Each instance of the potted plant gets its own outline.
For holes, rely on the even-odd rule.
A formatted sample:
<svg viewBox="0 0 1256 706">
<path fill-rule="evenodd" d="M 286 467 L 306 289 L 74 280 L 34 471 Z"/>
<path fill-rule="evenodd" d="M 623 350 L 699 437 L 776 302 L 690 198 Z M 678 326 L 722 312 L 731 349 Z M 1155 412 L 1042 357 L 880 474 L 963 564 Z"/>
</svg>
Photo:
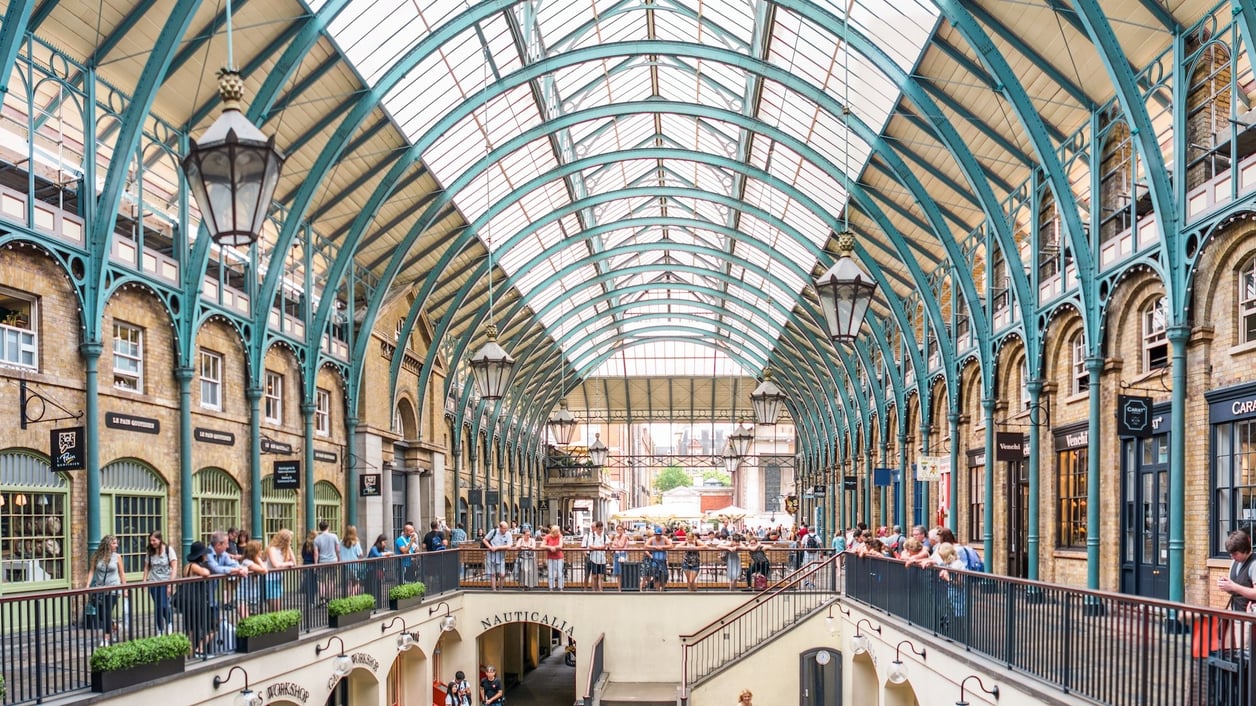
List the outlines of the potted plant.
<svg viewBox="0 0 1256 706">
<path fill-rule="evenodd" d="M 426 591 L 425 583 L 419 582 L 398 584 L 389 590 L 389 608 L 394 611 L 411 609 L 420 603 Z"/>
<path fill-rule="evenodd" d="M 184 672 L 185 658 L 191 650 L 190 640 L 185 634 L 177 633 L 132 640 L 96 649 L 90 659 L 92 692 L 106 692 Z"/>
<path fill-rule="evenodd" d="M 236 652 L 247 653 L 291 642 L 297 638 L 301 615 L 299 610 L 284 610 L 275 612 L 256 614 L 240 620 L 236 627 Z"/>
<path fill-rule="evenodd" d="M 365 621 L 369 618 L 375 607 L 375 599 L 373 595 L 363 594 L 330 600 L 327 606 L 329 618 L 329 628 L 342 628 Z"/>
</svg>

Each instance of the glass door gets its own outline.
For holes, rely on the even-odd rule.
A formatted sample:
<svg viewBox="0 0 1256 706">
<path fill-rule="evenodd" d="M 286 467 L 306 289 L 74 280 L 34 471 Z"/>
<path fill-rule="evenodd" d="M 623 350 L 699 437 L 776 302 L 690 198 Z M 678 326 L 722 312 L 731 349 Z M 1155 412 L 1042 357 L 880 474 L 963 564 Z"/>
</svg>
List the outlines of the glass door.
<svg viewBox="0 0 1256 706">
<path fill-rule="evenodd" d="M 1169 447 L 1168 435 L 1163 434 L 1143 440 L 1124 441 L 1123 461 L 1126 466 L 1123 475 L 1123 490 L 1124 506 L 1122 516 L 1122 591 L 1139 596 L 1164 599 L 1168 597 L 1168 470 Z"/>
</svg>

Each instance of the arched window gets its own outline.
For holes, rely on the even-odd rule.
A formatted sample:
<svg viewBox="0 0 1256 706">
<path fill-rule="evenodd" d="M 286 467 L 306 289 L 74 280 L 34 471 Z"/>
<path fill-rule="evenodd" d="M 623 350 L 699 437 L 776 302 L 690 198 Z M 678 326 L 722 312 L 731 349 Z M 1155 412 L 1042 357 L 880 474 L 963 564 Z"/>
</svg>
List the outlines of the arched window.
<svg viewBox="0 0 1256 706">
<path fill-rule="evenodd" d="M 1100 242 L 1105 243 L 1132 227 L 1131 202 L 1134 196 L 1133 163 L 1133 150 L 1128 127 L 1123 121 L 1118 121 L 1111 128 L 1103 144 L 1100 180 Z"/>
<path fill-rule="evenodd" d="M 338 535 L 342 533 L 342 517 L 341 513 L 342 501 L 341 495 L 334 485 L 325 481 L 318 481 L 314 487 L 314 499 L 316 520 L 315 525 L 324 520 L 328 521 L 330 530 Z"/>
<path fill-rule="evenodd" d="M 1238 304 L 1238 330 L 1240 343 L 1248 343 L 1256 340 L 1256 258 L 1248 261 L 1240 272 L 1236 289 Z"/>
<path fill-rule="evenodd" d="M 1142 313 L 1142 330 L 1143 364 L 1144 371 L 1159 369 L 1166 367 L 1168 363 L 1167 322 L 1166 300 L 1163 296 L 1158 298 L 1144 309 Z"/>
<path fill-rule="evenodd" d="M 193 478 L 193 491 L 194 525 L 196 529 L 196 538 L 208 544 L 210 534 L 215 531 L 223 531 L 239 525 L 241 516 L 241 487 L 227 472 L 217 468 L 206 468 L 196 473 Z"/>
<path fill-rule="evenodd" d="M 1187 190 L 1192 189 L 1231 167 L 1229 148 L 1217 150 L 1218 135 L 1229 134 L 1231 104 L 1231 68 L 1228 48 L 1220 42 L 1212 41 L 1204 47 L 1197 58 L 1191 77 L 1187 95 L 1186 137 L 1187 149 Z"/>
<path fill-rule="evenodd" d="M 166 483 L 147 465 L 135 460 L 119 460 L 101 468 L 101 493 L 102 527 L 111 528 L 119 543 L 118 549 L 127 573 L 137 573 L 143 570 L 148 535 L 154 531 L 166 531 Z M 94 551 L 97 547 L 90 547 L 88 551 Z"/>
<path fill-rule="evenodd" d="M 262 478 L 261 500 L 263 520 L 263 529 L 264 535 L 267 539 L 280 529 L 288 529 L 293 531 L 298 542 L 302 539 L 296 522 L 297 492 L 291 489 L 275 489 L 274 484 L 274 475 L 267 475 Z"/>
<path fill-rule="evenodd" d="M 67 559 L 70 523 L 66 515 L 69 505 L 69 485 L 63 475 L 51 472 L 48 461 L 34 454 L 16 450 L 0 452 L 0 593 L 37 590 L 68 585 Z"/>
</svg>

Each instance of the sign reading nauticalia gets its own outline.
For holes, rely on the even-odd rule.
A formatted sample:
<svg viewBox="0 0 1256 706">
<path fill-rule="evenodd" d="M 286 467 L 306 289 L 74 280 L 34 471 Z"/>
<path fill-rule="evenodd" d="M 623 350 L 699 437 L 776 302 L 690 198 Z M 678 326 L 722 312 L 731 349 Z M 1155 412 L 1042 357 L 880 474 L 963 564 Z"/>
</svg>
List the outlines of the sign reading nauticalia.
<svg viewBox="0 0 1256 706">
<path fill-rule="evenodd" d="M 481 620 L 482 629 L 486 630 L 509 623 L 524 622 L 537 623 L 547 625 L 571 637 L 574 635 L 574 626 L 568 624 L 566 620 L 537 611 L 507 611 L 497 613 Z"/>
</svg>

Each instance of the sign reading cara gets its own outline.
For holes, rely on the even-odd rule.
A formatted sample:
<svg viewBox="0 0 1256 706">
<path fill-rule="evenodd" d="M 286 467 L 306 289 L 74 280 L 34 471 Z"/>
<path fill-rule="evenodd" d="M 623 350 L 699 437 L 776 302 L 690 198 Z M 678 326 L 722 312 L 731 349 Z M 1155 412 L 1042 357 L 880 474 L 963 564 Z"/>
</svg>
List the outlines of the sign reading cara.
<svg viewBox="0 0 1256 706">
<path fill-rule="evenodd" d="M 574 636 L 574 626 L 568 625 L 567 621 L 538 611 L 507 611 L 497 613 L 481 620 L 481 625 L 484 630 L 488 630 L 509 623 L 527 622 L 547 625 L 570 637 Z"/>
<path fill-rule="evenodd" d="M 1117 437 L 1129 437 L 1146 438 L 1153 435 L 1153 421 L 1150 397 L 1118 395 L 1117 406 Z"/>
</svg>

